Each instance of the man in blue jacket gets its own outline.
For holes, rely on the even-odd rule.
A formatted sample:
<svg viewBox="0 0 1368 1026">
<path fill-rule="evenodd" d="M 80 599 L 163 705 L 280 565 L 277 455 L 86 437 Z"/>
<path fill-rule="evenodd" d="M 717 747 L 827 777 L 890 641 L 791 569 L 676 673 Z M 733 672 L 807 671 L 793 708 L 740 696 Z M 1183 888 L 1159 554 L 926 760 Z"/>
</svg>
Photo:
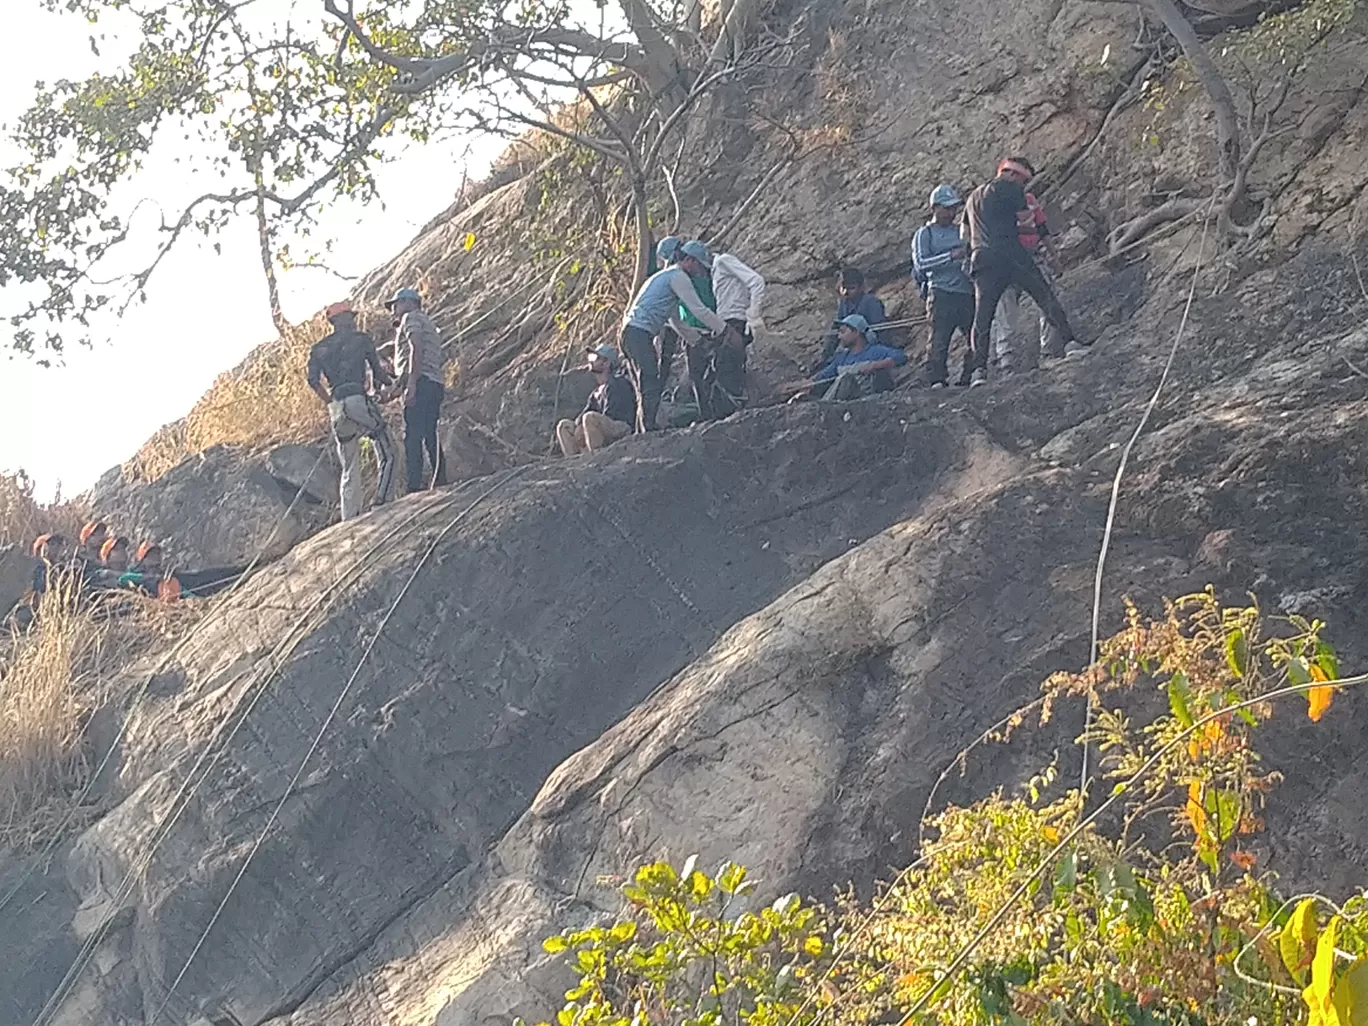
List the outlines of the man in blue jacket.
<svg viewBox="0 0 1368 1026">
<path fill-rule="evenodd" d="M 941 184 L 933 191 L 930 198 L 931 220 L 915 234 L 913 242 L 913 275 L 927 304 L 930 333 L 927 380 L 932 388 L 943 388 L 947 385 L 949 348 L 955 331 L 959 331 L 967 343 L 971 336 L 975 309 L 973 284 L 964 268 L 966 248 L 960 232 L 954 221 L 963 203 L 957 191 L 949 184 Z M 961 385 L 968 385 L 974 364 L 972 347 L 966 353 Z"/>
<path fill-rule="evenodd" d="M 903 350 L 869 341 L 870 326 L 864 317 L 853 313 L 839 322 L 838 331 L 840 346 L 829 360 L 809 379 L 780 386 L 779 392 L 788 394 L 815 393 L 826 399 L 848 400 L 890 390 L 894 387 L 891 370 L 906 364 L 907 358 Z"/>
</svg>

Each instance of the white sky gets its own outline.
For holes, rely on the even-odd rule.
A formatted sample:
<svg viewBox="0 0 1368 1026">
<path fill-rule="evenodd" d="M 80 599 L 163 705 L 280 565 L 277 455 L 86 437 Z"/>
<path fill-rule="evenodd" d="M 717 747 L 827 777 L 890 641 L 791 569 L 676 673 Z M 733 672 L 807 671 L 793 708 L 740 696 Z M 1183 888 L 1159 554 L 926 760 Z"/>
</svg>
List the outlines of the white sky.
<svg viewBox="0 0 1368 1026">
<path fill-rule="evenodd" d="M 40 494 L 49 498 L 59 485 L 67 496 L 86 489 L 105 470 L 129 457 L 156 428 L 185 414 L 218 374 L 237 363 L 249 350 L 273 337 L 253 225 L 244 219 L 221 238 L 222 256 L 188 235 L 150 282 L 147 303 L 96 325 L 96 337 L 111 339 L 90 349 L 69 346 L 60 363 L 44 369 L 25 357 L 0 351 L 0 470 L 24 469 L 36 480 Z M 465 140 L 413 146 L 379 173 L 384 206 L 343 205 L 326 215 L 320 227 L 337 242 L 328 263 L 342 274 L 358 276 L 398 254 L 422 225 L 449 205 L 462 179 Z M 84 77 L 97 66 L 88 46 L 89 28 L 82 18 L 39 13 L 35 0 L 10 0 L 6 12 L 8 46 L 0 70 L 0 122 L 11 123 L 30 103 L 34 81 Z M 350 291 L 349 284 L 320 269 L 302 268 L 281 275 L 282 303 L 286 317 L 297 322 Z M 192 192 L 168 149 L 135 179 L 130 197 L 162 199 L 171 215 L 175 196 Z M 500 146 L 492 140 L 480 140 L 471 157 L 470 177 L 479 178 Z M 132 206 L 121 201 L 114 208 L 123 215 Z M 0 151 L 0 165 L 11 163 Z"/>
</svg>

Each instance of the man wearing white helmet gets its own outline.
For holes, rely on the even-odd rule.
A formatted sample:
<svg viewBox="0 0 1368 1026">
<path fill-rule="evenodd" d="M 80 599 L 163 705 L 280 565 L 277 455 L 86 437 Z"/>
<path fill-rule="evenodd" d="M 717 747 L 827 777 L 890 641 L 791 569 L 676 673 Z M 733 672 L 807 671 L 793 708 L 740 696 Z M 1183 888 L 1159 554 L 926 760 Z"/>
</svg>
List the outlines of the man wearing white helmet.
<svg viewBox="0 0 1368 1026">
<path fill-rule="evenodd" d="M 943 388 L 947 385 L 949 347 L 956 331 L 960 332 L 967 344 L 971 334 L 975 310 L 973 285 L 964 268 L 966 248 L 959 229 L 954 222 L 963 204 L 958 192 L 949 184 L 941 184 L 932 192 L 929 202 L 932 217 L 915 235 L 913 241 L 913 274 L 927 305 L 930 334 L 926 379 L 931 388 Z M 968 386 L 974 363 L 970 348 L 966 353 L 961 383 Z"/>
</svg>

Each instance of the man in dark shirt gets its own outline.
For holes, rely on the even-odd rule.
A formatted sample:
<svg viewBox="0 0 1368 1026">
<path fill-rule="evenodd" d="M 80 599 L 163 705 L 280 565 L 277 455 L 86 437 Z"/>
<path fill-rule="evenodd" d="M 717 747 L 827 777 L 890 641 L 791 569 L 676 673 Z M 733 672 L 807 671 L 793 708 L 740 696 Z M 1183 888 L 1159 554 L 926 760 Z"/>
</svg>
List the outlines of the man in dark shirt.
<svg viewBox="0 0 1368 1026">
<path fill-rule="evenodd" d="M 1061 346 L 1076 340 L 1066 315 L 1051 287 L 1020 239 L 1018 213 L 1029 210 L 1025 187 L 1035 173 L 1031 165 L 1022 158 L 1008 158 L 1000 164 L 997 178 L 973 191 L 967 202 L 965 215 L 970 253 L 970 274 L 975 286 L 975 316 L 971 342 L 975 363 L 971 385 L 985 384 L 991 345 L 991 330 L 999 300 L 1008 288 L 1016 286 L 1033 298 L 1050 324 L 1055 328 Z"/>
<path fill-rule="evenodd" d="M 579 418 L 561 420 L 556 427 L 556 438 L 564 455 L 568 457 L 594 451 L 619 440 L 631 433 L 637 417 L 636 393 L 631 384 L 617 372 L 620 360 L 617 352 L 612 346 L 602 345 L 588 350 L 589 358 L 588 369 L 594 374 L 597 384 Z"/>
<path fill-rule="evenodd" d="M 822 356 L 810 368 L 814 372 L 827 364 L 834 355 L 839 345 L 839 328 L 846 318 L 853 315 L 860 316 L 876 330 L 870 337 L 871 343 L 877 342 L 877 327 L 887 320 L 884 305 L 880 299 L 868 291 L 865 277 L 859 268 L 847 267 L 840 272 L 838 282 L 839 300 L 831 328 L 823 340 Z"/>
<path fill-rule="evenodd" d="M 377 506 L 393 497 L 395 450 L 379 407 L 372 394 L 374 389 L 392 380 L 382 366 L 373 340 L 357 327 L 356 316 L 349 302 L 340 302 L 328 307 L 324 313 L 335 330 L 311 348 L 307 369 L 307 379 L 311 388 L 327 406 L 341 465 L 341 516 L 344 521 L 361 513 L 361 478 L 359 472 L 360 439 L 363 435 L 371 440 L 378 464 Z"/>
</svg>

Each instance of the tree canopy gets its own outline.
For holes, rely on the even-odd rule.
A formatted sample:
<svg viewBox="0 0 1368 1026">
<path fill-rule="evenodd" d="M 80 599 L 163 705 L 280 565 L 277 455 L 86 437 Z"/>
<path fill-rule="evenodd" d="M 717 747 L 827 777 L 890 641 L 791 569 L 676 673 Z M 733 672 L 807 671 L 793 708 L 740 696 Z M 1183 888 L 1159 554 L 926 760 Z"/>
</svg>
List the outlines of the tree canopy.
<svg viewBox="0 0 1368 1026">
<path fill-rule="evenodd" d="M 441 129 L 512 134 L 539 127 L 623 165 L 639 198 L 665 138 L 693 108 L 702 92 L 728 74 L 742 48 L 742 35 L 760 0 L 724 4 L 719 25 L 705 32 L 698 0 L 669 4 L 648 0 L 313 0 L 288 6 L 255 0 L 37 0 L 90 22 L 92 48 L 132 44 L 128 61 L 83 79 L 38 83 L 33 103 L 12 127 L 11 140 L 21 158 L 0 180 L 0 283 L 20 304 L 7 311 L 14 348 L 31 353 L 59 351 L 66 342 L 88 338 L 92 314 L 137 301 L 162 262 L 187 235 L 214 236 L 237 217 L 254 219 L 277 327 L 282 329 L 274 270 L 290 257 L 287 238 L 308 234 L 324 207 L 340 199 L 371 200 L 377 195 L 376 170 L 401 141 L 426 141 Z M 119 251 L 136 249 L 138 199 L 127 188 L 160 146 L 186 147 L 187 179 L 210 185 L 155 223 L 155 245 L 129 268 Z M 595 113 L 594 123 L 567 127 L 553 112 L 575 98 Z M 625 102 L 636 113 L 630 126 L 609 111 Z"/>
</svg>

